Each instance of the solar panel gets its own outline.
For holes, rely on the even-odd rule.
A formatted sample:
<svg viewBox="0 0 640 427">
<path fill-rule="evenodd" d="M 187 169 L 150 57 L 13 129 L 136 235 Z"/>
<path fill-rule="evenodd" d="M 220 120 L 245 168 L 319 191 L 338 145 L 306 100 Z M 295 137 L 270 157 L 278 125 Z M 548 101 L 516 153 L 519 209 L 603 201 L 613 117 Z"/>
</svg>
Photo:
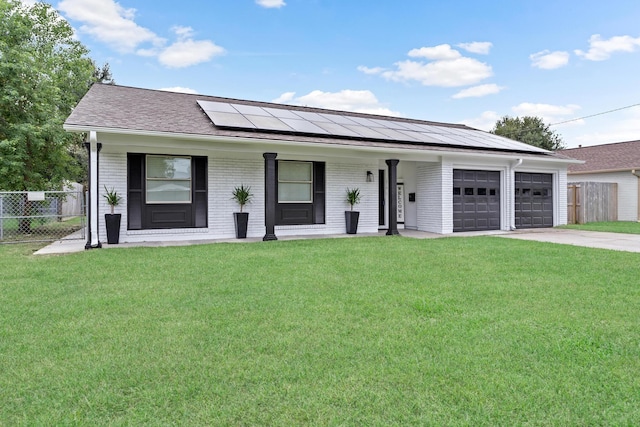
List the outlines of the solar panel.
<svg viewBox="0 0 640 427">
<path fill-rule="evenodd" d="M 216 126 L 283 132 L 291 132 L 314 135 L 360 138 L 402 142 L 408 142 L 457 146 L 547 153 L 547 150 L 532 146 L 478 130 L 403 121 L 389 118 L 369 118 L 324 112 L 320 113 L 293 109 L 210 101 L 198 100 L 200 106 Z"/>
<path fill-rule="evenodd" d="M 255 106 L 246 105 L 238 104 L 234 104 L 235 109 L 242 114 L 248 115 L 263 116 L 270 116 L 272 115 L 263 109 L 263 108 Z"/>
<path fill-rule="evenodd" d="M 360 137 L 361 135 L 346 127 L 336 123 L 330 122 L 312 122 L 316 125 L 327 131 L 328 133 L 343 136 Z"/>
<path fill-rule="evenodd" d="M 332 122 L 344 125 L 352 125 L 357 124 L 356 122 L 345 116 L 333 114 L 327 114 L 319 113 L 319 115 L 328 120 Z"/>
<path fill-rule="evenodd" d="M 241 114 L 237 113 L 232 113 L 212 111 L 205 111 L 205 112 L 216 126 L 224 126 L 231 127 L 248 128 L 253 129 L 257 127 L 252 123 Z"/>
<path fill-rule="evenodd" d="M 285 123 L 279 119 L 275 117 L 270 116 L 248 115 L 243 116 L 248 119 L 257 129 L 270 130 L 275 130 L 291 132 L 294 130 Z"/>
<path fill-rule="evenodd" d="M 350 119 L 363 126 L 370 127 L 378 127 L 378 125 L 374 122 L 373 121 L 366 118 L 358 117 L 351 116 Z"/>
<path fill-rule="evenodd" d="M 439 141 L 431 136 L 431 134 L 426 133 L 422 132 L 406 131 L 401 131 L 411 136 L 415 139 L 422 142 L 429 143 L 438 143 Z"/>
<path fill-rule="evenodd" d="M 264 110 L 269 113 L 275 117 L 281 118 L 300 119 L 300 116 L 299 116 L 288 110 L 276 108 L 267 107 L 263 107 Z"/>
<path fill-rule="evenodd" d="M 303 111 L 292 111 L 301 118 L 308 121 L 321 122 L 328 122 L 329 120 L 316 113 L 309 112 Z"/>
<path fill-rule="evenodd" d="M 202 101 L 198 100 L 197 102 L 204 111 L 212 111 L 221 112 L 236 113 L 238 112 L 231 104 L 218 102 Z"/>
<path fill-rule="evenodd" d="M 400 131 L 388 128 L 375 127 L 374 129 L 375 131 L 387 136 L 387 139 L 400 141 L 419 142 L 419 140 L 412 137 L 407 134 L 403 133 Z"/>
<path fill-rule="evenodd" d="M 387 136 L 380 133 L 369 127 L 364 126 L 355 124 L 357 125 L 345 125 L 345 127 L 355 132 L 361 136 L 365 138 L 383 139 L 387 139 Z"/>
<path fill-rule="evenodd" d="M 311 122 L 306 120 L 300 119 L 294 119 L 282 118 L 281 120 L 296 131 L 298 132 L 316 134 L 330 134 L 327 131 L 317 126 Z"/>
</svg>

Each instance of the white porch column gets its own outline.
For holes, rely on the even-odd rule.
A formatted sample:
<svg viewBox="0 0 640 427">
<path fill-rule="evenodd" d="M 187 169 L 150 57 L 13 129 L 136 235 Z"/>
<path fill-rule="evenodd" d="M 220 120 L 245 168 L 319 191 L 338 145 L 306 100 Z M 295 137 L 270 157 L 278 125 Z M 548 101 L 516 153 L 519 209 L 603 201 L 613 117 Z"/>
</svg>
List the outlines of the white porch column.
<svg viewBox="0 0 640 427">
<path fill-rule="evenodd" d="M 89 196 L 87 212 L 88 228 L 88 238 L 84 249 L 98 248 L 102 247 L 99 237 L 99 176 L 98 172 L 99 162 L 99 153 L 101 148 L 101 144 L 97 142 L 97 133 L 94 131 L 89 131 L 89 140 L 85 145 L 88 151 L 89 177 Z"/>
</svg>

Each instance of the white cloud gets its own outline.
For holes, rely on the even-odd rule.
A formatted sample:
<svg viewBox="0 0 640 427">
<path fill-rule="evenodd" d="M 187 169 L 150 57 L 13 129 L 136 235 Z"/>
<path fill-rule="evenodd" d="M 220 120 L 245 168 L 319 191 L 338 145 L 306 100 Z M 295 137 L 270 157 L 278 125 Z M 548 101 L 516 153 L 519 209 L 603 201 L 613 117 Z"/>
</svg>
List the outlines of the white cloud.
<svg viewBox="0 0 640 427">
<path fill-rule="evenodd" d="M 190 88 L 178 86 L 173 87 L 163 88 L 158 89 L 162 91 L 174 92 L 192 94 L 198 94 L 198 91 L 195 90 Z"/>
<path fill-rule="evenodd" d="M 539 103 L 529 103 L 525 102 L 513 107 L 512 110 L 517 116 L 532 116 L 541 117 L 546 124 L 550 124 L 556 122 L 566 120 L 575 114 L 581 107 L 574 104 L 569 104 L 565 106 Z"/>
<path fill-rule="evenodd" d="M 172 29 L 178 37 L 178 41 L 160 51 L 158 55 L 158 60 L 164 65 L 171 68 L 182 68 L 208 61 L 215 56 L 225 54 L 225 49 L 208 40 L 203 40 L 197 41 L 192 39 L 193 31 L 190 27 L 174 27 Z"/>
<path fill-rule="evenodd" d="M 81 22 L 80 33 L 88 34 L 105 44 L 122 53 L 135 53 L 140 56 L 157 57 L 160 63 L 168 67 L 177 68 L 190 66 L 211 60 L 214 56 L 224 54 L 224 49 L 209 40 L 193 40 L 194 30 L 190 27 L 176 26 L 171 29 L 176 35 L 177 41 L 169 45 L 166 39 L 160 37 L 152 31 L 139 25 L 135 21 L 136 10 L 132 8 L 125 8 L 113 0 L 62 0 L 57 7 L 70 19 Z"/>
<path fill-rule="evenodd" d="M 469 43 L 461 43 L 457 45 L 459 47 L 469 52 L 479 54 L 488 54 L 490 50 L 493 45 L 491 42 L 473 42 Z"/>
<path fill-rule="evenodd" d="M 451 60 L 444 60 L 426 63 L 407 60 L 396 63 L 397 70 L 393 71 L 386 71 L 381 74 L 389 80 L 398 81 L 402 81 L 415 80 L 426 86 L 456 87 L 459 86 L 472 85 L 493 75 L 492 68 L 486 64 L 471 58 L 462 57 Z"/>
<path fill-rule="evenodd" d="M 69 18 L 83 23 L 79 29 L 80 33 L 86 33 L 111 46 L 117 51 L 125 53 L 133 52 L 140 44 L 149 43 L 156 46 L 162 45 L 165 41 L 149 29 L 137 25 L 134 20 L 136 9 L 125 9 L 118 3 L 111 0 L 62 0 L 57 7 Z"/>
<path fill-rule="evenodd" d="M 256 3 L 261 6 L 267 8 L 279 8 L 284 6 L 287 4 L 282 0 L 256 0 Z"/>
<path fill-rule="evenodd" d="M 611 37 L 611 39 L 603 40 L 600 34 L 593 34 L 589 40 L 589 50 L 585 52 L 581 50 L 574 50 L 575 54 L 588 60 L 597 61 L 607 60 L 614 52 L 635 52 L 640 46 L 640 37 L 634 38 L 628 35 Z"/>
<path fill-rule="evenodd" d="M 392 116 L 400 116 L 400 113 L 393 111 L 382 105 L 373 93 L 368 90 L 344 90 L 337 92 L 325 92 L 318 90 L 314 90 L 308 94 L 299 97 L 295 97 L 295 92 L 288 92 L 284 93 L 272 102 L 284 103 L 337 110 Z"/>
<path fill-rule="evenodd" d="M 289 103 L 293 100 L 295 96 L 295 92 L 286 92 L 282 94 L 277 98 L 273 100 L 272 101 L 272 102 L 277 103 Z"/>
<path fill-rule="evenodd" d="M 532 54 L 528 57 L 532 60 L 532 66 L 542 69 L 556 69 L 564 66 L 568 64 L 570 55 L 568 52 L 563 51 L 559 51 L 551 52 L 548 50 L 544 50 L 539 52 Z"/>
<path fill-rule="evenodd" d="M 443 44 L 438 46 L 430 47 L 422 47 L 418 49 L 413 49 L 407 53 L 409 57 L 421 57 L 426 58 L 432 60 L 451 60 L 459 58 L 462 56 L 459 52 L 451 48 L 451 46 L 447 44 Z"/>
<path fill-rule="evenodd" d="M 471 87 L 460 91 L 452 96 L 452 98 L 457 99 L 465 98 L 470 97 L 482 97 L 488 95 L 498 93 L 505 88 L 494 84 L 485 84 Z"/>
<path fill-rule="evenodd" d="M 359 66 L 358 65 L 357 70 L 362 72 L 366 74 L 372 75 L 381 74 L 385 69 L 381 67 L 372 67 L 372 68 L 364 66 Z"/>
<path fill-rule="evenodd" d="M 408 52 L 409 58 L 424 58 L 428 61 L 412 60 L 399 61 L 395 63 L 395 69 L 385 69 L 381 67 L 373 67 L 359 66 L 358 70 L 366 74 L 378 74 L 388 80 L 397 81 L 417 81 L 426 86 L 452 87 L 473 85 L 493 75 L 492 67 L 475 59 L 464 56 L 447 44 L 413 49 Z"/>
<path fill-rule="evenodd" d="M 495 124 L 501 117 L 497 112 L 493 111 L 485 111 L 478 117 L 469 119 L 465 119 L 460 122 L 474 128 L 486 131 L 490 131 L 494 128 Z"/>
</svg>

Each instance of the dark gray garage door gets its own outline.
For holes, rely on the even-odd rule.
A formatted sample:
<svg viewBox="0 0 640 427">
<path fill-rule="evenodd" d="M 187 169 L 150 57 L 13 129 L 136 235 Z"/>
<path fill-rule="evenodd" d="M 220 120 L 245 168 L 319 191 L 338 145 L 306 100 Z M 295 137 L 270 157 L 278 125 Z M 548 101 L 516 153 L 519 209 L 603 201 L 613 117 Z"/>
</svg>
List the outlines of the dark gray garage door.
<svg viewBox="0 0 640 427">
<path fill-rule="evenodd" d="M 552 174 L 515 172 L 515 222 L 516 228 L 534 228 L 553 227 Z"/>
<path fill-rule="evenodd" d="M 453 173 L 453 219 L 454 231 L 464 231 L 495 230 L 500 229 L 500 173 L 493 171 L 461 170 L 455 169 Z"/>
</svg>

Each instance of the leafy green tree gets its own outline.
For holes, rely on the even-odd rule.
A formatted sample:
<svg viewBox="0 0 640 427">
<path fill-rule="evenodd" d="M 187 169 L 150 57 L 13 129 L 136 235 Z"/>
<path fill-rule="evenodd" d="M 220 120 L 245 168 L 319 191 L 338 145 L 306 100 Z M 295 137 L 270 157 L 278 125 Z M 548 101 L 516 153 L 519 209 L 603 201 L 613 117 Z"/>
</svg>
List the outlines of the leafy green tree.
<svg viewBox="0 0 640 427">
<path fill-rule="evenodd" d="M 545 124 L 541 118 L 532 116 L 514 117 L 505 116 L 497 121 L 491 133 L 512 139 L 548 150 L 553 151 L 559 150 L 565 148 L 565 146 L 560 135 L 549 129 L 549 125 Z"/>
<path fill-rule="evenodd" d="M 48 4 L 38 2 L 29 8 L 14 0 L 0 0 L 0 190 L 22 191 L 27 190 L 50 190 L 60 188 L 67 178 L 79 175 L 80 165 L 71 154 L 75 136 L 63 130 L 62 124 L 94 79 L 95 65 L 87 55 L 88 51 L 81 43 L 74 39 L 72 27 Z"/>
</svg>

